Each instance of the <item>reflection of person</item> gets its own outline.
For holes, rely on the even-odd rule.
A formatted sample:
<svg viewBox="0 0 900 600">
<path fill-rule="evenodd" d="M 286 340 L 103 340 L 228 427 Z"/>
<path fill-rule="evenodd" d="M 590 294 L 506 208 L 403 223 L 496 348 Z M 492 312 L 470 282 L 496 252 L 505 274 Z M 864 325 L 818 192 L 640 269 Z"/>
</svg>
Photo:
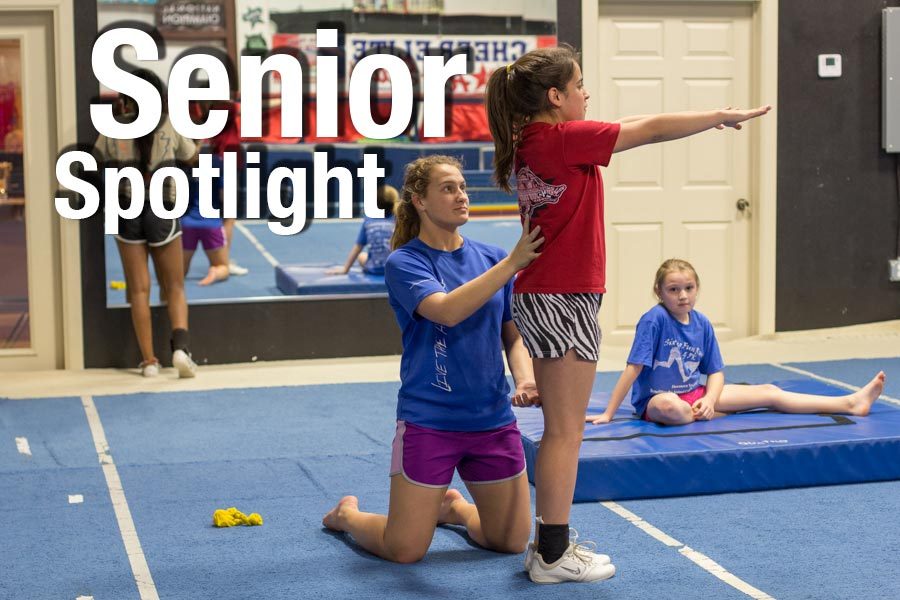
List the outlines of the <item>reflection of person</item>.
<svg viewBox="0 0 900 600">
<path fill-rule="evenodd" d="M 228 118 L 222 132 L 207 141 L 213 152 L 213 167 L 223 169 L 222 161 L 224 153 L 228 151 L 238 153 L 238 161 L 241 161 L 240 144 L 241 138 L 237 121 L 237 112 L 236 103 L 229 101 L 219 101 L 215 103 L 208 100 L 202 100 L 195 103 L 198 120 L 205 121 L 211 109 L 228 110 Z M 225 251 L 229 275 L 241 276 L 248 274 L 249 270 L 234 261 L 231 252 L 236 218 L 223 218 L 222 223 L 225 239 Z M 215 194 L 222 194 L 222 177 L 217 180 L 218 185 L 214 189 Z M 238 164 L 238 169 L 242 165 Z"/>
<path fill-rule="evenodd" d="M 351 250 L 343 267 L 335 267 L 328 270 L 328 274 L 347 274 L 357 260 L 365 273 L 383 276 L 385 263 L 391 250 L 390 243 L 395 226 L 394 211 L 395 205 L 398 199 L 398 193 L 396 189 L 388 184 L 378 187 L 377 206 L 385 212 L 385 218 L 375 218 L 365 217 L 355 244 Z M 362 250 L 368 246 L 368 253 Z"/>
<path fill-rule="evenodd" d="M 200 280 L 199 285 L 204 286 L 228 279 L 229 275 L 229 257 L 225 231 L 221 218 L 206 218 L 201 215 L 199 209 L 199 195 L 196 185 L 191 184 L 191 199 L 187 212 L 181 220 L 183 231 L 182 239 L 184 268 L 185 276 L 189 271 L 191 262 L 198 245 L 202 245 L 204 251 L 209 261 L 210 265 L 205 277 Z"/>
<path fill-rule="evenodd" d="M 172 361 L 180 377 L 193 377 L 197 371 L 189 350 L 188 311 L 184 290 L 183 252 L 179 237 L 182 233 L 178 219 L 161 219 L 152 212 L 149 203 L 149 183 L 154 170 L 162 165 L 176 161 L 191 163 L 196 159 L 197 149 L 193 141 L 178 134 L 165 112 L 155 130 L 138 139 L 112 139 L 102 135 L 98 137 L 94 149 L 100 161 L 131 164 L 143 174 L 146 198 L 141 214 L 132 220 L 120 219 L 116 241 L 125 274 L 132 320 L 142 356 L 140 367 L 143 376 L 156 376 L 159 370 L 159 360 L 154 356 L 150 307 L 150 279 L 148 265 L 148 254 L 153 260 L 161 286 L 166 292 L 168 314 L 172 328 L 170 343 L 173 354 Z M 138 105 L 134 100 L 124 95 L 119 98 L 120 108 L 127 120 L 137 113 Z M 134 74 L 153 84 L 164 98 L 163 83 L 151 71 L 139 70 Z M 165 202 L 174 204 L 175 186 L 164 186 Z M 123 204 L 130 203 L 131 190 L 127 183 L 119 195 Z"/>
<path fill-rule="evenodd" d="M 500 347 L 504 348 L 516 386 L 514 401 L 518 406 L 539 402 L 527 354 L 509 314 L 512 276 L 536 257 L 539 229 L 525 231 L 511 254 L 461 236 L 457 229 L 468 221 L 468 199 L 459 161 L 446 156 L 428 156 L 408 165 L 392 245 L 395 249 L 385 267 L 390 302 L 402 330 L 401 382 L 391 472 L 390 508 L 387 516 L 359 511 L 357 497 L 345 496 L 322 520 L 332 530 L 349 532 L 361 547 L 387 560 L 411 563 L 424 557 L 438 523 L 465 525 L 471 538 L 483 547 L 502 552 L 521 552 L 526 546 L 530 529 L 530 498 L 521 439 L 511 407 Z M 456 490 L 448 488 L 456 468 L 474 499 L 472 505 Z"/>
<path fill-rule="evenodd" d="M 596 372 L 600 340 L 597 315 L 605 288 L 605 263 L 602 178 L 598 167 L 607 165 L 613 153 L 649 143 L 675 139 L 716 127 L 739 127 L 741 122 L 767 112 L 769 108 L 667 114 L 628 118 L 617 124 L 584 120 L 587 99 L 577 55 L 570 47 L 534 49 L 491 75 L 485 92 L 488 121 L 495 145 L 494 171 L 498 186 L 509 192 L 509 177 L 515 169 L 520 212 L 544 228 L 547 238 L 542 258 L 524 270 L 516 280 L 512 312 L 531 356 L 542 399 L 545 429 L 538 453 L 535 474 L 538 549 L 533 561 L 528 556 L 530 578 L 535 581 L 552 582 L 570 580 L 574 569 L 582 582 L 583 561 L 606 560 L 605 555 L 590 553 L 573 554 L 568 525 L 583 431 L 583 420 Z"/>
<path fill-rule="evenodd" d="M 17 117 L 14 114 L 9 121 L 10 129 L 5 135 L 3 141 L 3 151 L 11 153 L 23 153 L 24 143 L 24 138 L 22 129 L 19 126 Z"/>
<path fill-rule="evenodd" d="M 708 319 L 694 308 L 700 288 L 699 276 L 687 261 L 671 259 L 664 262 L 656 273 L 653 290 L 660 302 L 641 317 L 626 367 L 613 391 L 604 414 L 588 416 L 587 420 L 596 424 L 610 422 L 629 390 L 636 414 L 646 420 L 665 425 L 679 425 L 741 411 L 764 408 L 786 413 L 839 413 L 865 416 L 883 389 L 885 377 L 881 371 L 860 391 L 846 396 L 822 396 L 789 392 L 772 385 L 741 385 L 725 384 L 722 360 L 713 328 Z M 700 383 L 700 374 L 707 375 L 706 385 Z"/>
</svg>

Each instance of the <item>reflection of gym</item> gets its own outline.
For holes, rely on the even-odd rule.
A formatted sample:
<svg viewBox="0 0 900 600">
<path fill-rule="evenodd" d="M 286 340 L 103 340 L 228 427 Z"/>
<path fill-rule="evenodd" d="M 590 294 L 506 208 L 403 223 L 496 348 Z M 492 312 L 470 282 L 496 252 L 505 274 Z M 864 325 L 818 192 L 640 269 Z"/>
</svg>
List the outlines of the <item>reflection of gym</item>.
<svg viewBox="0 0 900 600">
<path fill-rule="evenodd" d="M 0 598 L 488 597 L 843 598 L 899 597 L 900 585 L 882 568 L 897 542 L 900 430 L 900 1 L 739 0 L 716 2 L 437 1 L 141 0 L 0 0 L 0 500 L 15 516 L 5 528 Z"/>
</svg>

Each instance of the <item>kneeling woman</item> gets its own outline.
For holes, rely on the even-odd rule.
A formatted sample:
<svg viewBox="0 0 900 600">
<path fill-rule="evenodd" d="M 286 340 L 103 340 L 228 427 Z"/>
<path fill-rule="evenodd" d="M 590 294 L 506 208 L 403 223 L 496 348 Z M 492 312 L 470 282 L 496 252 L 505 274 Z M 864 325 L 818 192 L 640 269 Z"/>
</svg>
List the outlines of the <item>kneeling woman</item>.
<svg viewBox="0 0 900 600">
<path fill-rule="evenodd" d="M 471 539 L 487 549 L 518 554 L 526 549 L 530 530 L 530 500 L 522 445 L 512 409 L 501 349 L 505 349 L 516 387 L 512 403 L 528 406 L 539 402 L 530 360 L 510 314 L 512 277 L 539 255 L 539 227 L 529 232 L 527 220 L 522 236 L 509 257 L 500 249 L 462 237 L 457 229 L 467 222 L 469 203 L 459 161 L 447 156 L 428 156 L 409 164 L 396 213 L 397 222 L 385 271 L 390 302 L 402 331 L 401 387 L 398 400 L 396 437 L 393 446 L 389 515 L 360 512 L 356 496 L 344 496 L 322 521 L 331 530 L 348 532 L 366 550 L 388 560 L 405 563 L 420 560 L 427 551 L 438 523 L 465 525 Z M 449 486 L 456 468 L 474 500 L 474 505 Z"/>
</svg>

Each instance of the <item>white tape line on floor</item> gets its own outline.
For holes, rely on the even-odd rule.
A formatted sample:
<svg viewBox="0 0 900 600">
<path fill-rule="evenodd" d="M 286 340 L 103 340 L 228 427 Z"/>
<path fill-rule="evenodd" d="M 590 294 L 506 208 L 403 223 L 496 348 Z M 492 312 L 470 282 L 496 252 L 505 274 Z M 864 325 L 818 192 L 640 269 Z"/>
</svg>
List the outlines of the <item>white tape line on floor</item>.
<svg viewBox="0 0 900 600">
<path fill-rule="evenodd" d="M 16 437 L 15 439 L 18 452 L 24 455 L 32 456 L 31 450 L 28 442 L 27 438 L 23 437 Z"/>
<path fill-rule="evenodd" d="M 98 456 L 104 474 L 118 524 L 141 600 L 160 600 L 143 552 L 125 496 L 123 487 L 109 448 L 98 412 L 91 396 L 81 396 L 82 402 Z"/>
<path fill-rule="evenodd" d="M 623 518 L 655 539 L 668 546 L 678 548 L 678 552 L 711 574 L 732 587 L 755 600 L 774 600 L 771 596 L 758 589 L 729 572 L 720 565 L 705 555 L 685 545 L 649 523 L 617 503 L 607 501 L 600 504 L 604 507 Z"/>
</svg>

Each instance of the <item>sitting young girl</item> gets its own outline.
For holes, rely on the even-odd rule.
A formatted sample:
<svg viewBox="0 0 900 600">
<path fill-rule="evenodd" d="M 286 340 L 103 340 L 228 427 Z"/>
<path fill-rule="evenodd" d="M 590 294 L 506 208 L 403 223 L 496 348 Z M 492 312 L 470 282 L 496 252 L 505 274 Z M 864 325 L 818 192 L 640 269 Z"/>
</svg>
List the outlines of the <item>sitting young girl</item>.
<svg viewBox="0 0 900 600">
<path fill-rule="evenodd" d="M 351 250 L 343 266 L 328 269 L 327 273 L 333 275 L 346 275 L 357 261 L 365 273 L 375 275 L 384 275 L 384 267 L 391 250 L 391 240 L 395 226 L 394 210 L 399 198 L 397 189 L 389 185 L 383 185 L 378 188 L 377 199 L 377 206 L 385 212 L 384 218 L 375 218 L 365 217 L 355 244 Z M 367 247 L 368 253 L 362 250 Z"/>
<path fill-rule="evenodd" d="M 839 413 L 865 416 L 884 388 L 885 375 L 881 371 L 864 387 L 855 393 L 843 396 L 822 396 L 789 392 L 770 384 L 756 385 L 725 384 L 722 359 L 712 325 L 706 317 L 694 309 L 700 285 L 698 274 L 688 262 L 676 258 L 664 262 L 657 271 L 653 290 L 660 302 L 640 318 L 625 369 L 614 388 L 605 412 L 600 415 L 587 415 L 586 421 L 597 424 L 610 422 L 629 391 L 636 414 L 645 420 L 664 425 L 679 425 L 736 412 L 764 408 L 786 413 Z M 707 375 L 706 385 L 700 383 L 700 374 Z"/>
</svg>

